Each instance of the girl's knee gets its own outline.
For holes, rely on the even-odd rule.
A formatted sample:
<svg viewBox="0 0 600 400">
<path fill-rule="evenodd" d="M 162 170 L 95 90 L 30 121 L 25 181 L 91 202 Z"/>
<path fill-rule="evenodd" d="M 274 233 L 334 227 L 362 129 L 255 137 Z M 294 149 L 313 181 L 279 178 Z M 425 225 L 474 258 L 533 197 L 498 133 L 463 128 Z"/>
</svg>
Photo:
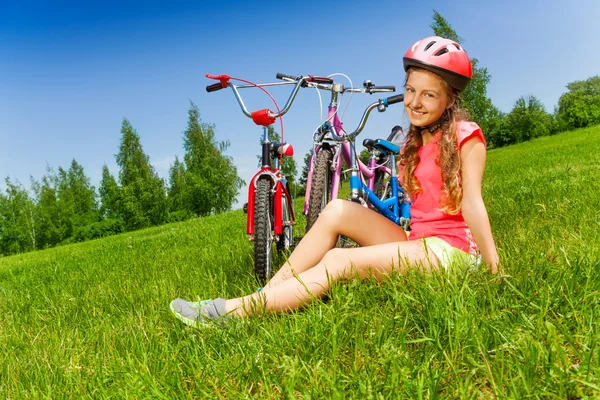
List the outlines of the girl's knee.
<svg viewBox="0 0 600 400">
<path fill-rule="evenodd" d="M 321 213 L 332 214 L 330 213 L 338 214 L 343 212 L 343 210 L 344 206 L 347 201 L 346 200 L 338 199 L 334 199 L 329 202 Z"/>
<path fill-rule="evenodd" d="M 321 260 L 321 264 L 326 271 L 330 278 L 337 279 L 346 275 L 351 268 L 352 264 L 349 257 L 347 253 L 348 249 L 333 248 L 326 253 Z"/>
<path fill-rule="evenodd" d="M 334 199 L 328 203 L 321 213 L 318 219 L 323 219 L 335 224 L 340 223 L 343 219 L 344 213 L 345 213 L 350 202 L 346 200 L 338 199 Z"/>
<path fill-rule="evenodd" d="M 323 256 L 322 261 L 326 266 L 331 266 L 339 264 L 344 259 L 343 257 L 344 249 L 336 248 L 332 248 L 334 249 L 331 249 Z"/>
</svg>

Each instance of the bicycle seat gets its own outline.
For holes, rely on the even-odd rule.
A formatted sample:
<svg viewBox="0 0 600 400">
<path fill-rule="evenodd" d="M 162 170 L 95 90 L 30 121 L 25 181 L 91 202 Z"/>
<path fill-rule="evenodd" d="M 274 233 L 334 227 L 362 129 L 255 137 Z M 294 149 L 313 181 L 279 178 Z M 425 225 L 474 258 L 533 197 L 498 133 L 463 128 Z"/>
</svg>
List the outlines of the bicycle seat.
<svg viewBox="0 0 600 400">
<path fill-rule="evenodd" d="M 390 153 L 396 155 L 400 153 L 400 147 L 388 141 L 381 139 L 365 139 L 362 144 L 369 150 L 375 148 L 385 153 Z"/>
</svg>

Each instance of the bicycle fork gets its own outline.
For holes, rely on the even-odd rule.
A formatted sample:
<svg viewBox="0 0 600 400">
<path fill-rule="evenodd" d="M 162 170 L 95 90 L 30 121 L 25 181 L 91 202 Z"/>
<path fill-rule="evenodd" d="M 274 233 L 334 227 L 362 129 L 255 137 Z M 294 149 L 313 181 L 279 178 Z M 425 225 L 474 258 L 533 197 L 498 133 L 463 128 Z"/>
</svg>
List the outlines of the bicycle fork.
<svg viewBox="0 0 600 400">
<path fill-rule="evenodd" d="M 285 228 L 283 220 L 283 198 L 287 198 L 286 206 L 290 221 L 287 221 L 286 225 L 294 225 L 295 223 L 293 208 L 286 180 L 280 176 L 278 154 L 283 154 L 282 146 L 273 147 L 273 143 L 269 141 L 267 127 L 263 127 L 263 139 L 261 161 L 261 169 L 251 179 L 248 190 L 247 221 L 247 233 L 253 240 L 254 232 L 255 197 L 258 181 L 262 179 L 267 179 L 271 181 L 271 210 L 273 221 L 273 230 L 275 239 L 282 234 Z M 274 153 L 273 166 L 271 162 L 271 153 Z"/>
</svg>

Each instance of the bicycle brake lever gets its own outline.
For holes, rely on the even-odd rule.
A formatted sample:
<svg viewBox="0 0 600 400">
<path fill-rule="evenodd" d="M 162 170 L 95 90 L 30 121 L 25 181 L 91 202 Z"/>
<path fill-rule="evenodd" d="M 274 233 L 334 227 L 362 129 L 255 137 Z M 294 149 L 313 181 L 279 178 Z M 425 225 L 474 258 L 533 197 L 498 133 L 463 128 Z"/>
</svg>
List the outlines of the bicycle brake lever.
<svg viewBox="0 0 600 400">
<path fill-rule="evenodd" d="M 210 79 L 218 80 L 220 81 L 223 88 L 226 88 L 229 84 L 229 82 L 231 78 L 230 76 L 225 74 L 219 75 L 212 75 L 207 73 L 206 76 L 206 77 Z"/>
</svg>

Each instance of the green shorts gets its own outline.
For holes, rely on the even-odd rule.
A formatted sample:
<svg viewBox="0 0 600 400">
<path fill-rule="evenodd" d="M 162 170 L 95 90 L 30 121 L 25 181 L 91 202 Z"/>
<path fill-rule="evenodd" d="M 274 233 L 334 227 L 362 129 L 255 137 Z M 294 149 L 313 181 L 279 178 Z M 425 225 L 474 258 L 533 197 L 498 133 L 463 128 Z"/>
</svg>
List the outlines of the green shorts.
<svg viewBox="0 0 600 400">
<path fill-rule="evenodd" d="M 472 268 L 477 268 L 479 264 L 479 257 L 461 250 L 452 246 L 443 240 L 437 237 L 429 237 L 422 239 L 426 247 L 426 251 L 430 251 L 438 257 L 439 267 L 447 270 L 452 266 L 467 265 Z"/>
</svg>

